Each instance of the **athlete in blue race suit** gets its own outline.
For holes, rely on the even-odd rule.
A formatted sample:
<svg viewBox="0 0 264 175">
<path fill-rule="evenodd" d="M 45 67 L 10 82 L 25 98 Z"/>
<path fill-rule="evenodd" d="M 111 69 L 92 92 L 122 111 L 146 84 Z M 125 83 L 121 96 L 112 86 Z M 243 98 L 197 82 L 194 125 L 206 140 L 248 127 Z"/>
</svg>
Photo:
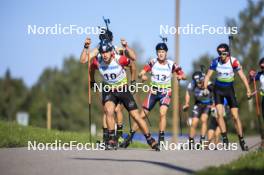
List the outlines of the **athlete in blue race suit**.
<svg viewBox="0 0 264 175">
<path fill-rule="evenodd" d="M 224 108 L 223 104 L 224 102 L 224 98 L 226 98 L 229 106 L 231 110 L 232 118 L 233 116 L 234 124 L 238 135 L 240 146 L 243 151 L 249 150 L 245 142 L 243 135 L 243 131 L 242 126 L 238 112 L 238 104 L 236 99 L 235 92 L 233 85 L 235 72 L 239 75 L 245 86 L 247 90 L 247 96 L 251 98 L 251 91 L 246 77 L 243 72 L 242 67 L 237 59 L 233 57 L 231 57 L 229 47 L 228 45 L 223 43 L 218 46 L 217 51 L 220 56 L 212 60 L 210 68 L 207 73 L 205 80 L 205 88 L 207 88 L 210 78 L 215 71 L 217 73 L 216 76 L 214 91 L 214 98 L 216 106 L 217 112 L 217 121 L 221 130 L 221 133 L 225 146 L 228 147 L 228 139 L 226 131 L 226 127 L 225 122 L 223 117 L 224 113 Z M 209 94 L 209 89 L 208 92 Z"/>
</svg>

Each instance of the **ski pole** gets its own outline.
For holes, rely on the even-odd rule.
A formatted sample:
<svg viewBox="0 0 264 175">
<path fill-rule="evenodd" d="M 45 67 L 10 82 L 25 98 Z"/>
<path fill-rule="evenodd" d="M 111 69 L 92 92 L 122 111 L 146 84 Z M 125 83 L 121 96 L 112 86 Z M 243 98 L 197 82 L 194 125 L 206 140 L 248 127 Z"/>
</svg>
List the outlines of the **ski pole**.
<svg viewBox="0 0 264 175">
<path fill-rule="evenodd" d="M 179 120 L 180 124 L 180 136 L 182 136 L 182 113 L 181 106 L 179 104 L 180 117 L 179 115 L 180 122 Z"/>
<path fill-rule="evenodd" d="M 259 98 L 258 93 L 255 93 L 256 107 L 257 111 L 256 111 L 257 113 L 258 123 L 260 135 L 261 135 L 262 143 L 264 142 L 264 135 L 262 125 L 260 113 L 259 102 Z M 254 91 L 257 91 L 256 82 L 255 78 L 253 78 Z"/>
<path fill-rule="evenodd" d="M 88 62 L 88 108 L 89 112 L 88 114 L 89 120 L 89 141 L 91 144 L 91 93 L 90 86 L 91 88 L 90 75 L 90 48 L 89 46 L 86 50 L 86 58 Z"/>
<path fill-rule="evenodd" d="M 232 46 L 233 36 L 231 35 L 230 34 L 228 38 L 229 40 L 229 52 L 231 58 L 231 50 Z"/>
</svg>

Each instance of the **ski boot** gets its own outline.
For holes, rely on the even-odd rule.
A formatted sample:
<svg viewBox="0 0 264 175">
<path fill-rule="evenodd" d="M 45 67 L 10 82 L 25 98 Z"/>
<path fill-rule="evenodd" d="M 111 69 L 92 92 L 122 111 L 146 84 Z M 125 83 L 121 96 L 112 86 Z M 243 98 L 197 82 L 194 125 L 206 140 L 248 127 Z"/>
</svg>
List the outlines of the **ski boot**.
<svg viewBox="0 0 264 175">
<path fill-rule="evenodd" d="M 193 150 L 194 148 L 194 139 L 190 137 L 189 138 L 189 150 Z"/>
<path fill-rule="evenodd" d="M 249 151 L 249 149 L 245 142 L 244 138 L 239 136 L 239 143 L 242 150 L 243 151 Z"/>
<path fill-rule="evenodd" d="M 224 148 L 228 150 L 229 148 L 229 141 L 226 133 L 222 133 L 222 141 Z"/>
<path fill-rule="evenodd" d="M 108 130 L 108 136 L 109 136 L 107 141 L 106 142 L 106 146 L 105 144 L 106 150 L 117 150 L 117 142 L 115 134 L 115 131 L 113 130 Z"/>
<path fill-rule="evenodd" d="M 165 139 L 165 135 L 164 131 L 160 131 L 159 134 L 158 143 L 160 148 L 160 146 L 162 141 L 164 144 Z"/>
<path fill-rule="evenodd" d="M 145 135 L 147 142 L 150 147 L 156 151 L 160 151 L 160 149 L 159 145 L 155 140 L 153 137 L 151 137 L 150 133 L 149 135 Z"/>
<path fill-rule="evenodd" d="M 115 140 L 109 140 L 106 145 L 106 149 L 104 150 L 117 150 L 117 141 Z"/>
<path fill-rule="evenodd" d="M 122 148 L 127 148 L 130 144 L 132 141 L 133 137 L 135 133 L 135 131 L 131 131 L 130 134 L 126 135 L 128 136 L 124 139 L 124 141 L 118 146 Z"/>
</svg>

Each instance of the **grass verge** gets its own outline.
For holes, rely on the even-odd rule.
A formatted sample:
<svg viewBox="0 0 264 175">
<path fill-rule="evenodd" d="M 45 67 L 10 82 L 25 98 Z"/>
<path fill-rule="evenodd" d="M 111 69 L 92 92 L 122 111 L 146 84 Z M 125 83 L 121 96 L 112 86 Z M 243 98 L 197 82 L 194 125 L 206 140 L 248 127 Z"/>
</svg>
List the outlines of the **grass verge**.
<svg viewBox="0 0 264 175">
<path fill-rule="evenodd" d="M 264 151 L 254 151 L 240 157 L 239 159 L 232 162 L 230 164 L 224 165 L 217 167 L 210 167 L 206 169 L 199 171 L 196 173 L 194 174 L 201 175 L 223 175 L 227 174 L 238 175 L 247 175 L 251 174 L 252 175 L 259 174 L 263 174 L 264 172 Z"/>
<path fill-rule="evenodd" d="M 84 143 L 82 144 L 89 142 L 89 134 L 87 133 L 73 132 L 69 132 L 53 130 L 48 130 L 43 128 L 39 128 L 30 126 L 24 127 L 26 126 L 21 126 L 15 123 L 7 122 L 0 121 L 0 148 L 24 147 L 27 147 L 29 141 L 33 142 L 35 141 L 38 143 L 54 143 L 56 139 L 62 143 L 70 143 L 71 141 L 75 141 L 78 143 Z M 139 142 L 134 142 L 131 145 L 132 148 L 148 148 L 148 146 Z M 96 142 L 97 138 L 93 138 L 92 143 Z"/>
</svg>

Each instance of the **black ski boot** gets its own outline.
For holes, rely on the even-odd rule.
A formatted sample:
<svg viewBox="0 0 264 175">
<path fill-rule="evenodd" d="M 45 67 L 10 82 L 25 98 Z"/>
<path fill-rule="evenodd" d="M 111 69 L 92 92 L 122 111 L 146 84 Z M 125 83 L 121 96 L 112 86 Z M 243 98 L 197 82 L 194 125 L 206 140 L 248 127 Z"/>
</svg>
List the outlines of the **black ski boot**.
<svg viewBox="0 0 264 175">
<path fill-rule="evenodd" d="M 200 139 L 200 146 L 201 147 L 197 148 L 203 150 L 205 147 L 206 146 L 205 143 L 206 139 L 205 141 L 205 136 L 202 136 L 201 134 Z"/>
<path fill-rule="evenodd" d="M 106 150 L 117 150 L 117 141 L 115 140 L 109 140 L 106 145 Z"/>
<path fill-rule="evenodd" d="M 109 138 L 108 129 L 107 128 L 103 128 L 103 142 L 106 146 L 106 144 Z"/>
<path fill-rule="evenodd" d="M 159 145 L 155 140 L 153 137 L 152 138 L 150 134 L 146 134 L 148 135 L 145 135 L 145 137 L 149 146 L 156 151 L 160 151 L 160 149 Z"/>
<path fill-rule="evenodd" d="M 242 136 L 238 136 L 239 138 L 239 143 L 242 150 L 243 151 L 248 151 L 249 149 L 245 142 L 244 138 L 242 137 L 244 136 L 240 137 Z"/>
<path fill-rule="evenodd" d="M 222 140 L 224 148 L 226 148 L 228 151 L 229 147 L 229 142 L 226 132 L 221 134 L 222 136 Z"/>
<path fill-rule="evenodd" d="M 130 134 L 128 134 L 124 141 L 118 146 L 122 148 L 127 148 L 129 146 L 133 139 L 135 132 L 136 131 L 131 131 Z"/>
<path fill-rule="evenodd" d="M 158 143 L 160 147 L 161 143 L 162 141 L 164 144 L 165 139 L 165 135 L 164 131 L 160 131 L 159 134 Z"/>
<path fill-rule="evenodd" d="M 117 141 L 120 148 L 120 144 L 124 142 L 123 135 L 123 125 L 117 125 L 117 132 L 116 130 Z"/>
<path fill-rule="evenodd" d="M 117 150 L 117 143 L 115 135 L 115 131 L 113 130 L 108 130 L 109 139 L 106 141 L 106 146 L 105 144 L 106 150 Z"/>
<path fill-rule="evenodd" d="M 194 139 L 190 137 L 189 138 L 189 150 L 193 150 L 194 148 Z"/>
</svg>

